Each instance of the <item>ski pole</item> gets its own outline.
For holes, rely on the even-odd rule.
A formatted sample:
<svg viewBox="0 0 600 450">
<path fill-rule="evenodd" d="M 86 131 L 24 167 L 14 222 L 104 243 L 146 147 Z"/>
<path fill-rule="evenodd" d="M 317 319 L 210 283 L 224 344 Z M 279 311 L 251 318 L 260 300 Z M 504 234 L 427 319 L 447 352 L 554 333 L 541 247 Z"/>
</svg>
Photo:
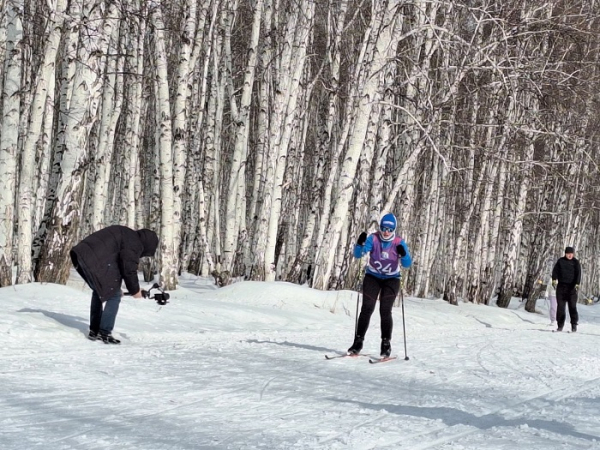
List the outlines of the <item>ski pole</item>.
<svg viewBox="0 0 600 450">
<path fill-rule="evenodd" d="M 354 337 L 356 337 L 357 333 L 358 326 L 359 308 L 360 294 L 357 290 L 356 314 L 355 317 L 355 330 Z"/>
<path fill-rule="evenodd" d="M 355 317 L 355 329 L 354 338 L 356 337 L 358 329 L 359 312 L 359 308 L 360 298 L 362 287 L 362 279 L 361 272 L 359 272 L 358 275 L 358 279 L 357 283 L 355 287 L 357 294 L 356 312 Z"/>
<path fill-rule="evenodd" d="M 407 353 L 406 331 L 405 322 L 404 300 L 403 293 L 402 284 L 401 282 L 400 291 L 401 301 L 402 313 L 403 333 L 404 340 L 404 344 L 405 356 L 404 360 L 409 360 Z"/>
</svg>

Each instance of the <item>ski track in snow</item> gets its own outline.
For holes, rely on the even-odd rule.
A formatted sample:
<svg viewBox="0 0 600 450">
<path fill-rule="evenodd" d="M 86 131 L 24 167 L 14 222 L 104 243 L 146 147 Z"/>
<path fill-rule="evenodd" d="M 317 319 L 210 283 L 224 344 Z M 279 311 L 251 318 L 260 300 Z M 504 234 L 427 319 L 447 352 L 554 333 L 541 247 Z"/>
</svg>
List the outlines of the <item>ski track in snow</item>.
<svg viewBox="0 0 600 450">
<path fill-rule="evenodd" d="M 76 450 L 299 449 L 515 450 L 600 449 L 600 429 L 597 413 L 600 402 L 600 358 L 597 351 L 600 328 L 594 308 L 581 308 L 583 334 L 551 334 L 543 316 L 474 305 L 449 306 L 441 301 L 406 299 L 409 362 L 404 360 L 400 311 L 394 311 L 396 328 L 392 347 L 399 360 L 373 365 L 365 358 L 324 359 L 322 355 L 343 352 L 350 344 L 355 319 L 344 314 L 331 314 L 327 308 L 295 306 L 287 297 L 270 304 L 256 293 L 261 302 L 252 303 L 258 284 L 244 290 L 244 283 L 230 288 L 231 299 L 204 295 L 186 303 L 173 294 L 170 306 L 158 310 L 151 302 L 123 302 L 115 332 L 124 342 L 118 347 L 85 340 L 88 296 L 59 286 L 57 296 L 71 296 L 73 300 L 36 300 L 37 290 L 25 287 L 10 294 L 8 311 L 0 320 L 1 365 L 0 370 L 0 449 L 5 450 Z M 378 353 L 378 314 L 374 314 L 365 345 L 365 353 Z M 298 299 L 307 294 L 306 288 L 287 286 Z M 323 304 L 322 297 L 307 300 L 307 305 Z M 350 298 L 342 310 L 353 310 Z M 225 288 L 213 295 L 227 295 Z"/>
<path fill-rule="evenodd" d="M 477 416 L 477 420 L 487 422 L 489 417 L 492 423 L 498 423 L 502 426 L 500 421 L 503 420 L 500 416 L 511 416 L 513 421 L 530 414 L 539 408 L 533 404 L 540 400 L 555 402 L 578 394 L 585 391 L 592 391 L 600 385 L 600 377 L 594 379 L 585 381 L 579 386 L 567 389 L 563 388 L 523 400 L 500 410 L 493 411 Z M 391 446 L 395 448 L 409 448 L 413 450 L 423 450 L 432 449 L 444 444 L 448 444 L 466 436 L 480 431 L 480 427 L 468 430 L 458 431 L 454 431 L 455 426 L 444 426 L 427 433 L 409 437 L 405 436 L 400 440 L 396 442 L 389 442 L 384 446 L 380 446 L 377 448 L 385 448 Z M 414 437 L 422 440 L 426 437 L 433 440 L 420 444 L 416 443 Z M 530 408 L 519 413 L 518 409 L 523 406 Z"/>
</svg>

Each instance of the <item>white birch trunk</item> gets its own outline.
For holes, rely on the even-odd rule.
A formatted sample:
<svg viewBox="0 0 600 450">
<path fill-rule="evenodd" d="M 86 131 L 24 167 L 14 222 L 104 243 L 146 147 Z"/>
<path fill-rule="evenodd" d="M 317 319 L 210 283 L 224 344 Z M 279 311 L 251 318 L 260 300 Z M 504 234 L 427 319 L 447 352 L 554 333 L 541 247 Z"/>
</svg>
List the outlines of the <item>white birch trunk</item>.
<svg viewBox="0 0 600 450">
<path fill-rule="evenodd" d="M 349 205 L 354 192 L 354 181 L 358 162 L 366 134 L 373 103 L 379 100 L 377 89 L 379 85 L 377 74 L 382 70 L 395 53 L 400 35 L 400 25 L 397 21 L 397 6 L 393 1 L 383 9 L 379 3 L 375 5 L 381 9 L 374 14 L 374 29 L 376 33 L 372 48 L 373 56 L 363 75 L 364 85 L 360 93 L 354 114 L 355 120 L 352 131 L 349 138 L 347 151 L 345 155 L 337 190 L 334 211 L 331 217 L 327 238 L 324 243 L 316 269 L 315 287 L 322 289 L 327 289 L 334 266 L 334 259 L 336 252 L 340 250 L 338 245 L 342 234 L 342 229 L 346 221 Z"/>
<path fill-rule="evenodd" d="M 308 266 L 308 262 L 314 263 L 314 242 L 320 242 L 315 236 L 318 216 L 327 214 L 333 182 L 329 184 L 328 190 L 323 197 L 322 192 L 325 174 L 326 156 L 333 141 L 332 136 L 334 125 L 336 121 L 339 101 L 339 85 L 341 66 L 341 45 L 345 19 L 348 7 L 348 0 L 341 0 L 337 8 L 329 11 L 328 17 L 329 21 L 327 45 L 327 57 L 330 67 L 330 85 L 328 89 L 328 109 L 325 122 L 322 127 L 323 131 L 319 133 L 318 138 L 320 139 L 316 157 L 316 166 L 311 196 L 314 202 L 310 205 L 308 217 L 304 222 L 304 231 L 299 250 L 290 272 L 291 278 L 300 278 L 303 268 Z M 331 158 L 332 169 L 329 176 L 334 177 L 337 172 L 337 154 Z M 322 208 L 317 199 L 325 197 L 326 206 Z"/>
<path fill-rule="evenodd" d="M 268 145 L 269 109 L 269 96 L 271 95 L 272 75 L 272 71 L 270 67 L 273 53 L 272 49 L 273 43 L 271 32 L 271 28 L 273 8 L 271 0 L 265 0 L 263 6 L 263 18 L 262 25 L 264 38 L 262 44 L 263 50 L 260 55 L 260 61 L 261 65 L 264 69 L 262 77 L 259 82 L 258 94 L 257 141 L 251 200 L 248 215 L 251 220 L 251 244 L 247 246 L 247 251 L 252 253 L 256 247 L 257 239 L 259 235 L 257 228 L 258 223 L 259 209 L 262 203 L 262 197 L 266 168 Z M 247 260 L 251 256 L 247 253 Z"/>
<path fill-rule="evenodd" d="M 24 2 L 15 0 L 7 3 L 6 51 L 3 63 L 4 68 L 2 87 L 2 121 L 0 131 L 0 287 L 12 285 L 14 218 L 14 211 L 17 177 L 17 159 L 21 98 L 20 92 L 23 54 L 22 46 L 23 32 L 22 16 L 24 12 Z"/>
<path fill-rule="evenodd" d="M 213 45 L 213 33 L 218 2 L 214 2 L 212 11 L 213 17 L 206 32 L 205 26 L 209 17 L 211 2 L 204 2 L 200 6 L 195 33 L 194 44 L 190 57 L 189 68 L 190 79 L 188 89 L 189 93 L 187 121 L 188 133 L 187 146 L 188 152 L 191 156 L 186 162 L 185 184 L 181 235 L 183 240 L 180 249 L 181 258 L 179 264 L 181 270 L 187 270 L 193 273 L 199 273 L 203 264 L 202 249 L 211 249 L 205 233 L 200 237 L 199 232 L 206 233 L 208 216 L 205 211 L 196 210 L 201 205 L 205 208 L 210 204 L 206 199 L 203 182 L 201 178 L 202 162 L 202 150 L 206 133 L 205 118 L 205 107 L 208 91 L 208 74 L 212 59 Z M 200 190 L 196 188 L 199 184 L 202 188 L 203 199 L 199 200 Z M 201 66 L 198 62 L 201 52 L 204 56 Z M 208 256 L 214 267 L 212 256 Z M 190 131 L 203 130 L 202 133 Z M 206 220 L 200 225 L 199 220 Z M 203 219 L 199 218 L 202 212 Z"/>
<path fill-rule="evenodd" d="M 119 28 L 116 21 L 120 17 L 117 8 L 111 8 L 108 14 L 116 19 L 110 39 L 109 52 L 106 58 L 106 70 L 103 89 L 98 137 L 95 159 L 95 176 L 92 200 L 92 215 L 91 224 L 93 233 L 107 225 L 105 219 L 109 195 L 109 190 L 114 148 L 114 138 L 118 119 L 121 113 L 122 101 L 122 69 L 118 71 L 119 35 Z"/>
<path fill-rule="evenodd" d="M 282 85 L 288 87 L 287 99 L 283 104 L 283 111 L 279 116 L 282 129 L 278 129 L 276 121 L 272 132 L 282 132 L 278 137 L 271 134 L 271 148 L 277 148 L 277 157 L 271 196 L 271 205 L 266 239 L 264 267 L 266 281 L 274 281 L 276 276 L 275 265 L 275 249 L 277 238 L 277 233 L 282 205 L 284 175 L 287 164 L 287 157 L 294 121 L 298 118 L 297 106 L 300 94 L 300 83 L 304 69 L 307 48 L 310 37 L 310 30 L 312 26 L 314 11 L 314 0 L 306 0 L 295 34 L 294 46 L 290 49 L 294 56 L 293 61 L 290 56 L 286 57 L 290 68 L 282 68 L 290 73 L 281 74 L 284 78 Z"/>
<path fill-rule="evenodd" d="M 508 180 L 508 172 L 507 165 L 503 156 L 507 154 L 506 145 L 509 135 L 509 129 L 505 127 L 499 139 L 495 135 L 494 137 L 497 141 L 497 151 L 500 156 L 496 187 L 494 195 L 493 206 L 491 217 L 491 222 L 489 234 L 494 241 L 488 246 L 487 251 L 483 258 L 484 262 L 483 277 L 487 282 L 481 293 L 481 295 L 487 305 L 491 299 L 493 292 L 495 292 L 498 280 L 497 261 L 497 254 L 501 247 L 500 243 L 498 242 L 501 235 L 501 225 L 504 214 L 503 208 L 506 192 L 506 184 Z M 508 95 L 508 104 L 505 108 L 506 111 L 505 116 L 506 121 L 512 120 L 512 116 L 514 109 L 514 96 Z M 500 91 L 496 93 L 496 97 L 500 97 L 505 91 Z M 500 103 L 499 108 L 504 107 Z"/>
<path fill-rule="evenodd" d="M 19 231 L 18 238 L 18 258 L 17 283 L 28 283 L 33 280 L 32 251 L 32 244 L 34 232 L 35 205 L 35 177 L 37 168 L 35 162 L 36 146 L 41 137 L 49 92 L 53 94 L 55 87 L 55 62 L 58 50 L 67 2 L 66 0 L 58 0 L 50 13 L 47 24 L 49 31 L 42 64 L 36 81 L 31 110 L 30 124 L 25 134 L 22 153 L 22 163 L 18 199 L 19 203 L 18 214 Z M 41 161 L 45 163 L 49 161 L 48 157 L 42 155 Z M 48 118 L 45 123 L 53 121 Z"/>
<path fill-rule="evenodd" d="M 457 291 L 458 280 L 464 280 L 465 276 L 466 264 L 464 264 L 465 258 L 461 256 L 464 250 L 472 217 L 478 204 L 478 198 L 487 170 L 488 161 L 486 159 L 482 164 L 478 178 L 473 190 L 468 199 L 469 206 L 462 221 L 461 228 L 458 234 L 456 241 L 453 246 L 452 267 L 446 289 L 446 298 L 450 304 L 457 305 L 459 293 Z"/>
<path fill-rule="evenodd" d="M 388 155 L 391 145 L 391 139 L 393 131 L 392 120 L 393 109 L 392 106 L 395 101 L 393 89 L 394 81 L 396 77 L 396 65 L 390 63 L 382 75 L 383 87 L 384 91 L 383 98 L 384 102 L 381 106 L 381 117 L 378 132 L 378 153 L 375 159 L 371 187 L 369 211 L 369 222 L 377 225 L 382 213 L 383 207 L 385 184 L 385 167 L 388 159 Z"/>
<path fill-rule="evenodd" d="M 145 39 L 147 23 L 144 14 L 140 14 L 131 27 L 130 39 L 134 47 L 131 63 L 126 59 L 126 65 L 132 73 L 131 80 L 128 79 L 129 90 L 127 103 L 129 107 L 125 127 L 125 163 L 127 171 L 126 180 L 124 189 L 126 197 L 122 211 L 121 222 L 133 229 L 137 228 L 136 218 L 141 216 L 141 206 L 135 201 L 140 190 L 141 180 L 139 156 L 141 138 L 140 133 L 140 125 L 143 108 L 143 79 L 144 69 Z M 136 8 L 140 7 L 139 0 L 133 2 Z"/>
<path fill-rule="evenodd" d="M 53 129 L 55 114 L 55 91 L 48 89 L 46 95 L 46 101 L 44 106 L 43 123 L 40 140 L 36 150 L 38 164 L 37 167 L 37 176 L 34 180 L 35 186 L 35 213 L 33 223 L 36 230 L 41 224 L 44 213 L 45 199 L 47 194 L 51 170 L 50 168 L 52 153 L 52 145 Z M 53 70 L 50 74 L 48 81 L 48 86 L 55 85 L 56 79 L 56 70 Z M 34 254 L 36 250 L 32 250 Z"/>
<path fill-rule="evenodd" d="M 294 42 L 294 34 L 297 24 L 297 10 L 294 15 L 290 14 L 287 18 L 287 22 L 283 36 L 283 49 L 273 52 L 279 57 L 271 63 L 269 70 L 273 72 L 274 96 L 270 120 L 270 127 L 268 139 L 268 158 L 265 162 L 266 167 L 262 205 L 259 212 L 256 227 L 256 242 L 253 279 L 260 280 L 266 280 L 270 273 L 273 278 L 275 273 L 274 261 L 268 258 L 267 246 L 269 241 L 269 235 L 277 235 L 276 223 L 273 230 L 271 222 L 272 208 L 275 201 L 273 195 L 277 193 L 275 187 L 278 165 L 281 178 L 286 165 L 280 159 L 284 159 L 288 149 L 280 143 L 280 134 L 285 133 L 285 114 L 290 95 L 292 91 L 291 68 L 292 47 Z"/>
<path fill-rule="evenodd" d="M 86 5 L 85 16 L 89 18 L 86 28 L 80 33 L 75 72 L 65 123 L 64 143 L 57 151 L 54 159 L 60 163 L 59 175 L 61 175 L 56 192 L 56 200 L 52 207 L 48 222 L 50 226 L 43 246 L 39 265 L 36 269 L 36 279 L 40 281 L 65 283 L 69 274 L 68 253 L 75 239 L 82 212 L 81 206 L 89 133 L 95 122 L 103 82 L 102 78 L 104 58 L 108 48 L 109 38 L 116 23 L 113 17 L 101 18 L 102 11 L 94 5 Z M 80 4 L 72 3 L 76 14 Z M 98 27 L 90 30 L 92 26 Z"/>
<path fill-rule="evenodd" d="M 177 267 L 181 267 L 179 258 L 183 256 L 181 247 L 182 229 L 183 199 L 185 188 L 187 152 L 188 102 L 190 87 L 191 73 L 193 69 L 191 65 L 192 53 L 192 48 L 196 34 L 197 18 L 197 0 L 184 0 L 184 6 L 185 22 L 184 33 L 180 40 L 179 61 L 176 77 L 176 92 L 174 101 L 173 124 L 174 192 L 173 243 Z M 199 35 L 200 41 L 197 45 L 201 45 L 202 35 Z"/>
<path fill-rule="evenodd" d="M 79 38 L 80 21 L 82 12 L 82 1 L 74 1 L 68 6 L 68 14 L 65 23 L 67 30 L 64 37 L 63 56 L 58 72 L 60 90 L 59 94 L 58 125 L 55 139 L 52 135 L 53 121 L 47 114 L 44 127 L 45 133 L 41 154 L 47 153 L 51 167 L 48 174 L 44 171 L 45 165 L 45 159 L 41 163 L 39 169 L 41 184 L 38 188 L 38 192 L 43 201 L 38 206 L 38 220 L 39 228 L 33 242 L 34 273 L 37 280 L 39 269 L 40 254 L 50 226 L 51 217 L 61 176 L 61 164 L 62 156 L 65 150 L 65 135 L 67 128 L 68 113 L 75 79 L 77 53 Z M 54 105 L 48 101 L 46 105 L 47 113 L 54 110 Z M 57 148 L 54 152 L 51 147 Z"/>
<path fill-rule="evenodd" d="M 214 250 L 215 260 L 215 272 L 220 273 L 222 268 L 221 261 L 221 221 L 219 207 L 221 200 L 220 178 L 222 153 L 222 136 L 226 82 L 222 77 L 218 77 L 218 60 L 220 56 L 219 45 L 215 45 L 215 50 L 213 54 L 214 66 L 211 99 L 209 103 L 209 112 L 214 110 L 214 114 L 208 114 L 208 131 L 205 150 L 204 179 L 207 186 L 206 192 L 210 192 L 210 199 L 208 207 L 209 217 L 207 228 L 207 240 Z M 206 266 L 201 273 L 206 273 Z M 216 38 L 217 43 L 220 38 Z"/>
<path fill-rule="evenodd" d="M 245 208 L 241 209 L 245 199 L 245 170 L 248 151 L 248 141 L 250 109 L 258 52 L 258 43 L 263 5 L 263 0 L 256 0 L 254 8 L 251 37 L 248 46 L 248 58 L 246 66 L 239 108 L 234 119 L 236 125 L 234 148 L 229 178 L 228 198 L 225 215 L 225 231 L 223 243 L 223 269 L 233 274 L 234 256 L 239 233 L 245 231 L 240 222 L 240 213 L 245 215 Z M 236 103 L 232 95 L 231 102 Z"/>
<path fill-rule="evenodd" d="M 487 304 L 488 300 L 481 296 L 482 285 L 490 281 L 483 277 L 484 275 L 483 268 L 484 258 L 484 252 L 483 248 L 486 241 L 490 221 L 489 218 L 492 207 L 492 196 L 497 165 L 497 161 L 493 161 L 486 169 L 488 172 L 486 176 L 484 193 L 481 201 L 479 219 L 479 224 L 474 230 L 475 240 L 469 261 L 469 267 L 468 271 L 469 275 L 466 279 L 467 289 L 466 297 L 467 301 L 474 303 L 482 303 Z"/>
<path fill-rule="evenodd" d="M 177 253 L 174 247 L 174 214 L 175 200 L 174 196 L 173 165 L 172 131 L 167 64 L 167 57 L 165 43 L 165 27 L 160 6 L 156 4 L 152 15 L 155 37 L 154 42 L 155 46 L 156 70 L 156 88 L 157 140 L 159 153 L 160 193 L 160 265 L 161 269 L 160 278 L 162 285 L 167 289 L 177 289 Z"/>
<path fill-rule="evenodd" d="M 500 285 L 500 293 L 496 304 L 500 307 L 508 307 L 513 293 L 512 289 L 516 273 L 516 266 L 520 240 L 523 229 L 523 218 L 526 207 L 527 196 L 530 183 L 530 178 L 528 174 L 524 174 L 519 184 L 517 201 L 515 208 L 510 217 L 510 228 L 508 242 L 503 255 L 503 264 L 502 277 Z M 527 160 L 531 160 L 534 151 L 533 144 L 530 144 L 527 156 Z"/>
<path fill-rule="evenodd" d="M 338 193 L 333 190 L 340 188 L 336 183 L 340 176 L 340 159 L 347 142 L 351 129 L 354 125 L 355 115 L 347 113 L 347 118 L 343 123 L 343 128 L 337 139 L 334 152 L 330 160 L 329 175 L 325 185 L 318 230 L 314 241 L 320 243 L 324 242 L 325 234 L 330 222 L 333 198 Z M 360 100 L 360 93 L 364 87 L 366 77 L 363 75 L 364 67 L 372 57 L 373 47 L 373 34 L 377 35 L 377 25 L 381 19 L 376 17 L 378 13 L 374 12 L 375 18 L 365 31 L 362 44 L 356 61 L 347 103 L 345 107 L 346 111 L 356 111 L 357 105 Z M 321 268 L 322 253 L 326 248 L 321 244 L 317 250 L 315 257 L 315 268 L 313 277 L 316 279 Z M 337 100 L 330 95 L 328 125 L 333 126 L 335 118 L 330 115 L 335 113 L 337 109 L 332 107 L 332 102 Z M 332 129 L 328 128 L 327 145 L 332 139 Z M 376 5 L 380 9 L 385 3 L 381 2 Z M 323 145 L 323 152 L 328 151 Z"/>
<path fill-rule="evenodd" d="M 210 36 L 210 51 L 204 68 L 203 93 L 198 107 L 202 108 L 208 97 L 208 105 L 205 124 L 203 128 L 205 129 L 203 164 L 201 176 L 203 183 L 204 200 L 206 216 L 206 236 L 196 236 L 197 240 L 205 239 L 207 243 L 205 249 L 209 249 L 209 254 L 200 254 L 202 258 L 199 273 L 204 276 L 220 272 L 221 245 L 220 236 L 221 223 L 219 214 L 220 196 L 220 179 L 221 143 L 225 97 L 225 83 L 219 71 L 219 63 L 222 52 L 222 38 L 221 33 L 213 32 L 211 25 Z M 217 7 L 215 6 L 212 12 L 211 24 L 216 21 L 217 13 Z M 197 120 L 202 120 L 201 112 Z M 211 74 L 210 81 L 208 75 L 209 71 Z M 221 18 L 221 25 L 225 19 Z M 204 247 L 200 246 L 200 253 Z M 201 126 L 200 121 L 197 126 Z"/>
<path fill-rule="evenodd" d="M 517 259 L 521 237 L 523 230 L 523 219 L 527 204 L 527 199 L 529 187 L 531 183 L 531 176 L 529 168 L 534 154 L 533 134 L 526 133 L 529 142 L 526 147 L 526 154 L 524 155 L 525 163 L 522 163 L 520 168 L 522 175 L 517 178 L 518 193 L 516 203 L 510 212 L 508 217 L 509 223 L 509 229 L 507 243 L 504 249 L 502 265 L 502 272 L 497 303 L 498 307 L 508 307 L 513 293 L 513 287 L 515 282 Z M 532 112 L 537 110 L 537 102 L 532 99 L 533 94 L 529 93 L 522 94 L 526 97 L 525 102 Z M 519 117 L 520 120 L 515 123 L 524 123 L 522 117 Z"/>
<path fill-rule="evenodd" d="M 428 295 L 429 283 L 434 254 L 437 247 L 433 241 L 438 234 L 439 230 L 437 228 L 439 213 L 439 201 L 440 197 L 439 186 L 439 173 L 440 159 L 433 155 L 431 178 L 426 199 L 426 206 L 423 211 L 419 236 L 419 269 L 416 274 L 416 279 L 414 284 L 416 294 L 421 297 L 425 297 Z"/>
</svg>

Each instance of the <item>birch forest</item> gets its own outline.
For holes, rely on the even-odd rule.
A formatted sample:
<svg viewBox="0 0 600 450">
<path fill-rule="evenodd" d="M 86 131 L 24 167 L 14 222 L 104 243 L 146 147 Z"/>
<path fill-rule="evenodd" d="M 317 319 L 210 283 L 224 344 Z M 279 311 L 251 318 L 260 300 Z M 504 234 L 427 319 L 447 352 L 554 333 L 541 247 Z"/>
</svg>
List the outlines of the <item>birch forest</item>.
<svg viewBox="0 0 600 450">
<path fill-rule="evenodd" d="M 161 236 L 157 258 L 141 262 L 148 281 L 156 274 L 167 289 L 175 289 L 183 272 L 212 277 L 221 286 L 243 279 L 303 283 L 318 289 L 357 289 L 365 264 L 351 256 L 360 231 L 374 232 L 383 212 L 394 212 L 415 262 L 403 275 L 405 291 L 411 295 L 508 307 L 511 296 L 523 297 L 530 312 L 566 245 L 574 246 L 583 271 L 580 297 L 600 294 L 600 4 L 595 0 L 60 0 L 0 0 L 0 286 L 33 282 L 66 283 L 71 267 L 69 249 L 88 234 L 111 224 L 153 229 Z"/>
</svg>

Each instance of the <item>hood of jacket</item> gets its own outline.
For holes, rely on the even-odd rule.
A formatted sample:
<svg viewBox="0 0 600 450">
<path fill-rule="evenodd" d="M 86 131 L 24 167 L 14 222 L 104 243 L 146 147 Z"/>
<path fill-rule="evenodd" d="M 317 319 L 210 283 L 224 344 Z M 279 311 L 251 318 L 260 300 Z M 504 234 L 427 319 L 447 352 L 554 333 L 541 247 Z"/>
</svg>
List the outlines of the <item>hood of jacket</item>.
<svg viewBox="0 0 600 450">
<path fill-rule="evenodd" d="M 147 229 L 142 229 L 137 231 L 139 238 L 143 245 L 144 249 L 141 256 L 143 257 L 150 256 L 154 256 L 158 245 L 159 240 L 157 235 L 154 231 Z"/>
</svg>

